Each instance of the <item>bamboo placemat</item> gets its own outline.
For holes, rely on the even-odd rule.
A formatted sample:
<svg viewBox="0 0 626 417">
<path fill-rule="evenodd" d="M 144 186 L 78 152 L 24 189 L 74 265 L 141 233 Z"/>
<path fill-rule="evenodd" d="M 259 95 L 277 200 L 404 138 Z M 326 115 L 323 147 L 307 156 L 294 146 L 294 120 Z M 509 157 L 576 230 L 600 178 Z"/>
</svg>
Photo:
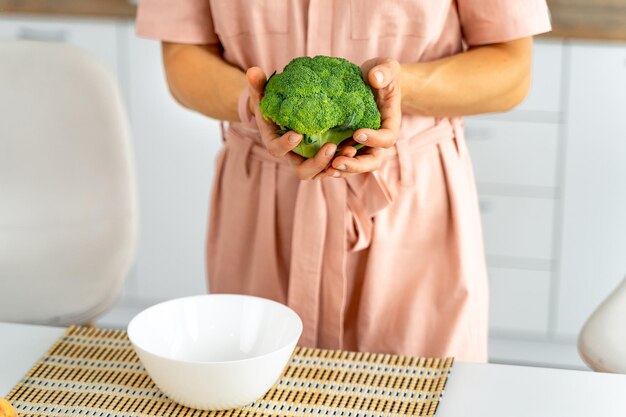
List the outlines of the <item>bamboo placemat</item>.
<svg viewBox="0 0 626 417">
<path fill-rule="evenodd" d="M 10 393 L 7 398 L 22 416 L 109 416 L 132 417 L 165 416 L 223 417 L 248 416 L 294 416 L 298 415 L 359 417 L 372 416 L 434 416 L 454 359 L 432 359 L 337 351 L 297 348 L 279 381 L 262 399 L 241 409 L 217 412 L 193 410 L 172 402 L 159 391 L 145 371 L 134 351 L 125 331 L 79 327 L 71 327 Z"/>
</svg>

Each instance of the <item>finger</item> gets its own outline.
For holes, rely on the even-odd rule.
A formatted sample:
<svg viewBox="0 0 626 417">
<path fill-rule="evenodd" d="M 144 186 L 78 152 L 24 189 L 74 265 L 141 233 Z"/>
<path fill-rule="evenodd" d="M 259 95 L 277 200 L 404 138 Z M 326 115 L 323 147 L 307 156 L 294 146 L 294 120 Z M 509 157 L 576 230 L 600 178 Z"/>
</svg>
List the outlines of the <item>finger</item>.
<svg viewBox="0 0 626 417">
<path fill-rule="evenodd" d="M 330 167 L 326 169 L 324 173 L 318 174 L 319 175 L 324 175 L 328 177 L 341 178 L 341 177 L 347 175 L 342 172 L 338 170 L 331 167 Z"/>
<path fill-rule="evenodd" d="M 265 120 L 260 111 L 255 111 L 255 119 L 263 143 L 270 154 L 275 157 L 282 157 L 284 156 L 298 146 L 303 137 L 303 136 L 293 131 L 289 131 L 281 135 L 277 134 L 278 127 L 270 120 Z"/>
<path fill-rule="evenodd" d="M 343 156 L 347 157 L 352 158 L 358 153 L 357 149 L 352 146 L 345 146 L 345 147 L 338 149 L 338 153 L 336 153 L 335 158 L 339 156 Z M 346 176 L 345 174 L 342 174 L 342 172 L 332 167 L 332 162 L 331 165 L 325 172 L 326 176 L 329 176 L 337 178 L 342 178 Z"/>
<path fill-rule="evenodd" d="M 275 157 L 283 157 L 301 142 L 302 136 L 294 132 L 290 131 L 282 135 L 277 134 L 277 125 L 271 121 L 264 118 L 259 108 L 260 100 L 263 93 L 266 81 L 266 77 L 263 71 L 257 67 L 251 67 L 246 71 L 246 75 L 249 85 L 249 104 L 254 114 L 257 125 L 259 129 L 261 138 L 269 153 Z"/>
<path fill-rule="evenodd" d="M 341 178 L 346 178 L 350 176 L 357 175 L 360 173 L 350 173 L 338 171 L 333 169 L 334 168 L 330 168 L 328 169 L 327 169 L 325 173 L 324 173 L 326 177 L 330 177 L 338 179 Z"/>
<path fill-rule="evenodd" d="M 361 68 L 371 86 L 373 87 L 377 105 L 381 114 L 381 128 L 398 132 L 400 127 L 402 114 L 401 109 L 401 93 L 399 85 L 399 78 L 401 70 L 400 64 L 395 60 L 387 58 L 375 58 L 365 62 Z"/>
<path fill-rule="evenodd" d="M 258 100 L 251 102 L 254 109 L 254 113 L 257 126 L 263 143 L 266 147 L 269 150 L 273 141 L 281 137 L 281 136 L 277 134 L 278 128 L 275 123 L 270 120 L 266 120 L 263 115 L 259 108 Z M 288 134 L 295 133 L 290 131 L 286 133 L 283 136 L 287 137 Z"/>
<path fill-rule="evenodd" d="M 307 159 L 293 152 L 290 152 L 285 155 L 285 157 L 292 166 L 298 166 L 302 164 Z"/>
<path fill-rule="evenodd" d="M 342 166 L 346 168 L 342 170 L 338 170 L 342 175 L 349 174 L 356 174 L 376 171 L 376 170 L 380 168 L 382 161 L 375 155 L 366 154 L 364 155 L 358 155 L 354 158 L 350 158 L 340 159 L 337 166 Z"/>
<path fill-rule="evenodd" d="M 258 95 L 262 95 L 263 94 L 266 81 L 266 76 L 262 69 L 258 67 L 251 67 L 246 71 L 246 75 L 249 84 Z"/>
<path fill-rule="evenodd" d="M 360 68 L 361 70 L 362 75 L 365 80 L 368 81 L 368 75 L 371 69 L 379 63 L 379 58 L 373 58 L 363 62 L 363 63 Z"/>
<path fill-rule="evenodd" d="M 264 88 L 265 80 L 265 75 L 261 69 L 257 67 L 252 67 L 247 70 L 246 75 L 248 82 L 249 101 L 249 105 L 256 117 L 260 112 L 259 109 L 259 105 Z M 259 119 L 257 116 L 256 119 L 258 123 Z"/>
<path fill-rule="evenodd" d="M 297 146 L 302 139 L 302 135 L 292 131 L 287 132 L 281 136 L 276 133 L 278 128 L 274 122 L 265 119 L 259 109 L 259 105 L 266 82 L 266 77 L 264 72 L 258 67 L 252 67 L 247 70 L 246 75 L 249 84 L 250 104 L 254 111 L 255 119 L 261 135 L 262 140 L 271 155 L 275 157 L 282 157 Z"/>
<path fill-rule="evenodd" d="M 376 89 L 382 89 L 397 81 L 401 70 L 400 64 L 395 60 L 388 58 L 380 58 L 376 64 L 368 72 L 367 79 L 370 85 L 371 86 Z"/>
<path fill-rule="evenodd" d="M 268 132 L 261 137 L 266 141 L 266 147 L 271 155 L 275 157 L 283 157 L 295 148 L 299 144 L 303 137 L 302 135 L 293 131 L 289 131 L 281 136 L 276 135 L 274 129 L 272 132 Z M 272 140 L 271 136 L 275 136 Z"/>
<path fill-rule="evenodd" d="M 395 131 L 388 128 L 383 128 L 381 125 L 381 129 L 376 130 L 370 129 L 359 129 L 354 133 L 354 137 L 357 142 L 369 147 L 376 148 L 389 148 L 393 146 L 397 140 L 397 135 Z"/>
<path fill-rule="evenodd" d="M 381 115 L 381 129 L 387 129 L 397 133 L 400 129 L 402 119 L 401 100 L 401 93 L 399 87 L 394 83 L 387 88 L 382 90 L 375 90 L 376 101 Z"/>
<path fill-rule="evenodd" d="M 358 155 L 353 158 L 342 156 L 338 157 L 333 160 L 332 167 L 343 174 L 352 173 L 357 173 L 372 172 L 378 169 L 382 163 L 384 155 L 382 152 L 368 152 L 361 155 Z"/>
<path fill-rule="evenodd" d="M 312 179 L 326 169 L 329 165 L 334 156 L 337 146 L 333 143 L 327 143 L 320 149 L 314 157 L 304 161 L 296 169 L 296 173 L 300 179 Z"/>
<path fill-rule="evenodd" d="M 253 109 L 255 120 L 263 143 L 270 153 L 271 154 L 278 157 L 283 156 L 289 151 L 296 147 L 301 140 L 302 136 L 290 130 L 282 135 L 277 134 L 278 127 L 274 122 L 265 118 L 260 110 L 258 96 L 253 98 L 251 90 L 250 104 Z"/>
<path fill-rule="evenodd" d="M 312 180 L 320 179 L 328 176 L 324 170 L 313 177 Z"/>
<path fill-rule="evenodd" d="M 353 146 L 351 145 L 340 145 L 338 149 L 338 153 L 334 156 L 342 156 L 353 157 L 357 154 L 358 150 Z M 350 141 L 353 142 L 355 141 Z"/>
</svg>

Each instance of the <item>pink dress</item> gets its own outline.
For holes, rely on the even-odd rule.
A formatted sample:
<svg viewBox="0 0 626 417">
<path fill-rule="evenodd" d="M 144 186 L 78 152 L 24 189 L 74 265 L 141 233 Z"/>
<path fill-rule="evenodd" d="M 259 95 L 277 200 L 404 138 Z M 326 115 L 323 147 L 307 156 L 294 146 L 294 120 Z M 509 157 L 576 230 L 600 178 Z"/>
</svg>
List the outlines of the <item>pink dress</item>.
<svg viewBox="0 0 626 417">
<path fill-rule="evenodd" d="M 479 212 L 471 164 L 464 139 L 462 119 L 403 115 L 401 134 L 394 151 L 378 172 L 342 179 L 298 180 L 285 160 L 271 157 L 261 144 L 255 125 L 240 105 L 241 123 L 230 123 L 219 158 L 211 203 L 207 251 L 208 279 L 211 292 L 245 293 L 270 298 L 291 306 L 302 317 L 304 328 L 301 345 L 340 349 L 427 356 L 454 356 L 461 361 L 483 361 L 487 360 L 488 289 Z M 551 30 L 546 0 L 180 0 L 141 0 L 136 27 L 141 36 L 182 43 L 207 44 L 221 42 L 225 60 L 244 70 L 251 66 L 261 66 L 267 74 L 283 68 L 293 57 L 322 55 L 343 56 L 358 65 L 375 56 L 393 57 L 402 63 L 432 60 L 462 52 L 465 46 L 502 42 Z"/>
</svg>

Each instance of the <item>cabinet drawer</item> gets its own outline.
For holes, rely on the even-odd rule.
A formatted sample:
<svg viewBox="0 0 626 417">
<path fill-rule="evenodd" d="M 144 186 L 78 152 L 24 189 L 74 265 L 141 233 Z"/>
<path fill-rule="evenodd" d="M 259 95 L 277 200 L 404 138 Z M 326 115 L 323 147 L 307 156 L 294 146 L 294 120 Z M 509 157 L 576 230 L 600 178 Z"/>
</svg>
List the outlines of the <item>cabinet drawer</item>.
<svg viewBox="0 0 626 417">
<path fill-rule="evenodd" d="M 489 268 L 490 286 L 490 330 L 494 332 L 513 333 L 537 333 L 546 334 L 548 327 L 550 299 L 550 280 L 551 276 L 550 272 L 521 270 L 500 268 Z"/>
<path fill-rule="evenodd" d="M 549 261 L 552 257 L 552 232 L 554 200 L 541 198 L 508 197 L 502 196 L 481 195 L 479 199 L 482 218 L 486 252 L 488 256 L 495 256 L 544 260 Z"/>
<path fill-rule="evenodd" d="M 0 39 L 21 39 L 43 41 L 64 42 L 75 45 L 84 49 L 100 60 L 114 75 L 118 75 L 117 40 L 116 24 L 114 21 L 61 19 L 55 18 L 36 18 L 10 17 L 2 16 L 0 20 Z"/>
<path fill-rule="evenodd" d="M 472 158 L 477 182 L 552 187 L 556 186 L 556 174 L 559 124 L 478 120 L 469 118 L 465 120 L 467 142 Z"/>
<path fill-rule="evenodd" d="M 533 56 L 532 81 L 531 88 L 528 97 L 515 111 L 540 111 L 557 112 L 561 111 L 560 99 L 561 93 L 561 86 L 563 47 L 561 41 L 535 41 Z"/>
</svg>

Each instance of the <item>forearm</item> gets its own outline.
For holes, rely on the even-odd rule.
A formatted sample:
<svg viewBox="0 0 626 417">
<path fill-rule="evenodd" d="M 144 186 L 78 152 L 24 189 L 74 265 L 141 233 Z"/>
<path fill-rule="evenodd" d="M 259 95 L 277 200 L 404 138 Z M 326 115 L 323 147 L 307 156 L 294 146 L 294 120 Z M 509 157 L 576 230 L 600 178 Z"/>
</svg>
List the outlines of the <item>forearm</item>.
<svg viewBox="0 0 626 417">
<path fill-rule="evenodd" d="M 238 99 L 241 93 L 248 86 L 244 72 L 223 60 L 220 49 L 218 45 L 197 45 L 175 44 L 163 42 L 163 62 L 170 91 L 174 98 L 182 105 L 212 118 L 231 121 L 239 121 L 238 110 Z"/>
<path fill-rule="evenodd" d="M 401 75 L 402 109 L 404 113 L 437 116 L 457 116 L 506 111 L 516 106 L 526 97 L 530 84 L 532 45 L 532 38 L 526 38 L 506 43 L 482 46 L 471 49 L 467 52 L 431 62 L 403 64 Z"/>
</svg>

